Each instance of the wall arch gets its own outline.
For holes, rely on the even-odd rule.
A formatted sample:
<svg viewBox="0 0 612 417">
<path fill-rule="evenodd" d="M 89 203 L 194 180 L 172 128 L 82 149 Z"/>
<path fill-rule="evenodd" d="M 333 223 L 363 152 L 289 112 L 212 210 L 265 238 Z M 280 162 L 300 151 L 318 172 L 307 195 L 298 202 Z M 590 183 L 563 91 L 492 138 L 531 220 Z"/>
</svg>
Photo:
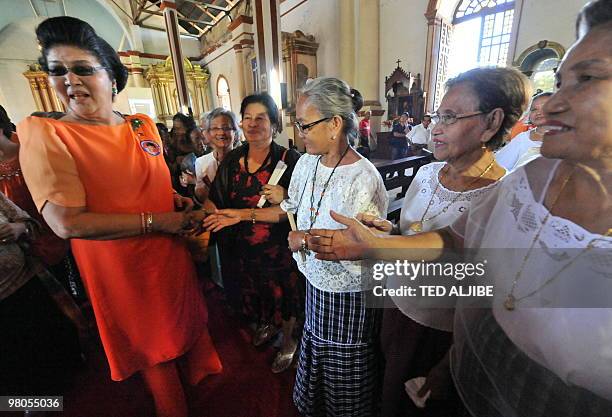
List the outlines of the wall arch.
<svg viewBox="0 0 612 417">
<path fill-rule="evenodd" d="M 231 103 L 231 98 L 230 93 L 229 82 L 225 76 L 221 74 L 217 77 L 216 88 L 216 93 L 218 101 L 219 106 L 224 108 L 227 110 L 232 110 Z"/>
<path fill-rule="evenodd" d="M 545 59 L 552 58 L 562 59 L 565 53 L 565 48 L 559 43 L 546 40 L 542 40 L 536 44 L 531 46 L 523 51 L 513 64 L 514 66 L 519 68 L 522 72 L 527 73 L 533 71 L 536 65 Z"/>
</svg>

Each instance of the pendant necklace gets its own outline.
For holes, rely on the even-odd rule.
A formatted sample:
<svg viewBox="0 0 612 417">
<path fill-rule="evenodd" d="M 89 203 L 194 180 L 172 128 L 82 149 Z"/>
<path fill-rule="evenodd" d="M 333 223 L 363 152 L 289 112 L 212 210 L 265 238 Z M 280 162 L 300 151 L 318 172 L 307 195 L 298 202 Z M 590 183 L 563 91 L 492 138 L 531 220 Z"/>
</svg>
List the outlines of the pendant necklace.
<svg viewBox="0 0 612 417">
<path fill-rule="evenodd" d="M 442 214 L 447 212 L 450 207 L 466 192 L 470 190 L 470 187 L 480 179 L 491 169 L 495 162 L 494 156 L 488 166 L 476 177 L 469 183 L 463 191 L 459 192 L 455 198 L 440 211 L 431 217 L 425 218 L 432 205 L 435 196 L 441 183 L 441 179 L 438 179 L 437 183 L 427 206 L 420 220 L 410 223 L 409 230 L 415 233 L 421 233 L 423 230 L 423 224 L 436 218 Z"/>
<path fill-rule="evenodd" d="M 310 222 L 309 231 L 313 227 L 319 214 L 320 207 L 324 196 L 331 179 L 335 172 L 337 168 L 347 153 L 350 148 L 350 143 L 346 148 L 338 161 L 334 167 L 331 173 L 325 183 L 321 192 L 320 197 L 317 204 L 315 209 L 314 198 L 314 192 L 315 186 L 318 167 L 321 157 L 317 158 L 317 164 L 316 164 L 312 181 L 312 189 L 310 199 Z"/>
<path fill-rule="evenodd" d="M 525 266 L 532 253 L 533 249 L 550 217 L 553 210 L 558 201 L 560 196 L 576 169 L 575 166 L 564 180 L 551 206 L 542 222 L 542 224 L 535 235 L 527 252 L 515 276 L 510 290 L 505 299 L 503 304 L 507 311 L 512 311 L 515 309 L 518 302 L 535 294 L 553 281 L 579 257 L 590 250 L 592 248 L 595 241 L 600 240 L 600 238 L 592 239 L 580 253 L 567 263 L 556 273 L 537 288 L 524 296 L 519 297 L 515 296 L 516 285 L 521 277 Z M 607 233 L 603 236 L 608 236 L 612 233 L 612 229 L 608 229 Z"/>
</svg>

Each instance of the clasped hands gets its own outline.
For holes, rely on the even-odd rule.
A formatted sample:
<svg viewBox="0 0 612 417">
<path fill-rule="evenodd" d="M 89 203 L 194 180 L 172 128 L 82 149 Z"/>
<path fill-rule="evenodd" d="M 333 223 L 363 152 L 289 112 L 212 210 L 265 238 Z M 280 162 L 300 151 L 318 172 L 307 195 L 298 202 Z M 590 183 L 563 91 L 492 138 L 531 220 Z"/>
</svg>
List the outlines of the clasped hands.
<svg viewBox="0 0 612 417">
<path fill-rule="evenodd" d="M 382 234 L 387 234 L 391 233 L 392 225 L 389 221 L 376 216 L 360 213 L 354 218 L 349 217 L 330 211 L 331 217 L 337 222 L 345 226 L 345 229 L 332 230 L 328 229 L 312 229 L 306 237 L 308 249 L 315 252 L 317 259 L 334 261 L 343 260 L 357 260 L 369 258 L 372 250 L 376 247 L 376 239 Z"/>
</svg>

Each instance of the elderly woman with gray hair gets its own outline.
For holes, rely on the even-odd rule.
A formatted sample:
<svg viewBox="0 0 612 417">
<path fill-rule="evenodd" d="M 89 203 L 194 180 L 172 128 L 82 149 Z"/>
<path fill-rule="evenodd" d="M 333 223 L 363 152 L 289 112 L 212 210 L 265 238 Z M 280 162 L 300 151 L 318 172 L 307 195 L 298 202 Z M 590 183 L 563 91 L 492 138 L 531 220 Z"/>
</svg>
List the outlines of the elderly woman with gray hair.
<svg viewBox="0 0 612 417">
<path fill-rule="evenodd" d="M 362 282 L 359 263 L 351 262 L 319 261 L 306 247 L 306 237 L 312 227 L 338 228 L 328 213 L 333 210 L 352 216 L 362 211 L 378 216 L 386 213 L 387 197 L 382 179 L 372 164 L 357 153 L 349 144 L 358 135 L 356 112 L 361 108 L 363 101 L 359 92 L 352 89 L 341 79 L 323 77 L 309 82 L 302 91 L 297 103 L 297 118 L 296 127 L 303 140 L 308 154 L 301 157 L 295 167 L 288 190 L 288 197 L 278 206 L 254 210 L 257 221 L 274 223 L 287 220 L 287 214 L 297 216 L 297 229 L 289 234 L 289 245 L 299 269 L 307 278 L 305 323 L 302 338 L 294 397 L 297 408 L 306 416 L 333 415 L 376 416 L 379 398 L 381 358 L 377 341 L 380 324 L 380 311 L 366 308 L 364 293 L 368 284 Z M 240 220 L 249 221 L 249 213 L 245 212 Z"/>
<path fill-rule="evenodd" d="M 232 112 L 223 108 L 219 107 L 206 114 L 202 121 L 203 133 L 208 140 L 208 145 L 212 148 L 212 152 L 198 158 L 195 163 L 196 184 L 194 197 L 201 202 L 206 201 L 211 186 L 220 163 L 233 148 L 240 130 L 236 115 Z"/>
</svg>

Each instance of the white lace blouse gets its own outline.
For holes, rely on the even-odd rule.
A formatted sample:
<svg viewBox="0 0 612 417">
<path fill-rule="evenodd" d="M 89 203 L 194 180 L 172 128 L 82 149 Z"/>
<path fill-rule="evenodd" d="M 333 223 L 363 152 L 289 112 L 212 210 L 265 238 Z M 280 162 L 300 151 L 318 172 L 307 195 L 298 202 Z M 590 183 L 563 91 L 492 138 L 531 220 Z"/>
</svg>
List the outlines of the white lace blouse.
<svg viewBox="0 0 612 417">
<path fill-rule="evenodd" d="M 416 234 L 408 228 L 412 222 L 421 220 L 425 212 L 424 220 L 431 219 L 423 222 L 423 232 L 438 230 L 449 226 L 467 210 L 475 199 L 479 198 L 496 187 L 499 182 L 495 182 L 485 187 L 467 191 L 462 193 L 450 190 L 439 184 L 439 171 L 447 164 L 444 162 L 434 162 L 420 168 L 412 182 L 406 194 L 400 217 L 400 232 L 404 235 Z M 451 331 L 453 326 L 453 317 L 454 313 L 453 309 L 431 308 L 419 308 L 410 297 L 392 296 L 393 301 L 403 314 L 423 325 L 445 331 Z M 389 276 L 387 282 L 387 288 L 400 288 L 406 278 L 394 276 Z M 436 188 L 437 190 L 428 211 L 427 208 Z"/>
<path fill-rule="evenodd" d="M 471 208 L 452 225 L 452 229 L 464 239 L 465 247 L 478 248 L 488 261 L 487 274 L 491 274 L 494 285 L 493 314 L 509 338 L 533 360 L 549 369 L 567 383 L 582 386 L 608 399 L 612 399 L 612 296 L 612 237 L 595 234 L 564 218 L 550 215 L 545 223 L 548 211 L 543 202 L 560 161 L 540 158 L 508 175 L 495 190 L 472 204 Z M 513 294 L 517 300 L 515 310 L 509 311 L 503 305 L 516 279 L 516 286 Z M 515 279 L 524 261 L 522 273 Z M 577 200 L 575 204 L 589 204 Z M 464 326 L 456 327 L 456 333 Z M 526 262 L 524 257 L 531 252 Z"/>
<path fill-rule="evenodd" d="M 318 216 L 312 227 L 310 218 L 311 208 L 316 210 L 322 191 L 333 170 L 319 162 L 313 188 L 313 177 L 319 156 L 306 154 L 299 159 L 295 167 L 288 190 L 288 198 L 281 203 L 281 208 L 288 212 L 297 213 L 297 226 L 299 230 L 308 230 L 312 228 L 340 229 L 345 227 L 334 221 L 330 215 L 330 209 L 347 216 L 354 216 L 361 212 L 386 217 L 388 201 L 384 184 L 380 175 L 372 163 L 364 158 L 352 164 L 339 166 L 331 178 L 322 198 Z M 309 252 L 304 263 L 299 252 L 293 255 L 300 270 L 314 287 L 324 291 L 335 292 L 354 292 L 366 290 L 372 286 L 371 277 L 361 277 L 361 263 L 348 261 L 323 261 L 315 259 L 314 253 Z"/>
<path fill-rule="evenodd" d="M 449 226 L 469 207 L 472 201 L 487 193 L 491 189 L 496 186 L 497 182 L 490 184 L 489 186 L 463 192 L 452 191 L 439 184 L 439 171 L 447 164 L 443 162 L 434 162 L 420 168 L 406 193 L 400 217 L 400 230 L 403 235 L 416 234 L 409 229 L 411 222 L 420 221 L 426 209 L 424 220 L 431 219 L 423 222 L 423 232 L 440 229 Z M 428 211 L 427 207 L 437 186 L 437 190 Z"/>
</svg>

